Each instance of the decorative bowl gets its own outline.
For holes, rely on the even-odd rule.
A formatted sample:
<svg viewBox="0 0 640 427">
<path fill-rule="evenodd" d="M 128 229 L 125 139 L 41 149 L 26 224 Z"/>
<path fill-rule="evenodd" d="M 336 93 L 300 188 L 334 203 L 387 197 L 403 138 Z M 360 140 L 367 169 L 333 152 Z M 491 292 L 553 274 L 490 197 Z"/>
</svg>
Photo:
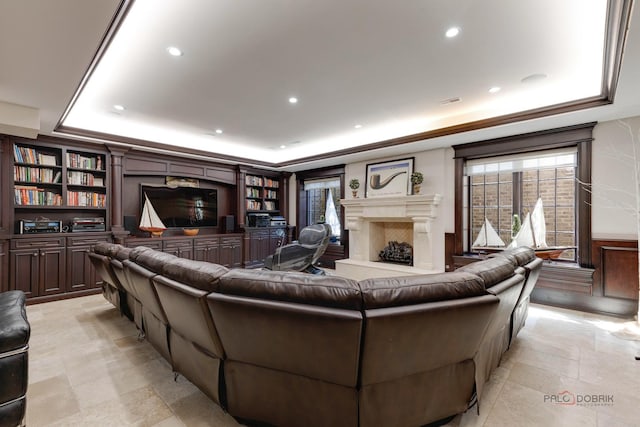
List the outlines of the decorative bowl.
<svg viewBox="0 0 640 427">
<path fill-rule="evenodd" d="M 183 229 L 183 234 L 187 236 L 194 236 L 198 234 L 199 233 L 199 229 L 198 228 L 190 229 L 185 229 L 187 228 Z"/>
</svg>

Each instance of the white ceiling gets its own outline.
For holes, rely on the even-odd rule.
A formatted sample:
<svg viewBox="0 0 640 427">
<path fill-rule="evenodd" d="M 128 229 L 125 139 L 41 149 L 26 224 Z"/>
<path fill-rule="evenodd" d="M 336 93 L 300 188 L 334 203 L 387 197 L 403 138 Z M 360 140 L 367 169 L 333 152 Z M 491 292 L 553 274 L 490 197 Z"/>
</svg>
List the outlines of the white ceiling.
<svg viewBox="0 0 640 427">
<path fill-rule="evenodd" d="M 315 160 L 323 154 L 410 135 L 601 95 L 605 0 L 410 0 L 399 2 L 384 0 L 180 0 L 136 0 L 66 117 L 62 127 L 111 135 L 108 140 L 151 142 L 155 148 L 209 155 L 229 162 L 230 156 L 263 165 L 287 163 L 285 169 L 293 170 L 392 155 L 585 122 L 640 115 L 640 19 L 638 7 L 633 12 L 614 104 L 403 144 Z M 56 0 L 0 0 L 0 101 L 39 109 L 42 134 L 53 134 L 90 65 L 120 1 Z M 545 79 L 523 84 L 522 79 L 537 72 L 547 74 Z M 452 25 L 461 28 L 458 36 L 449 40 L 443 33 Z M 169 46 L 181 47 L 185 55 L 172 58 L 165 49 Z M 502 87 L 496 95 L 487 92 L 492 85 Z M 442 100 L 458 97 L 461 101 L 443 105 Z M 112 108 L 117 103 L 127 108 L 120 113 Z M 288 103 L 290 95 L 300 99 L 296 105 Z"/>
</svg>

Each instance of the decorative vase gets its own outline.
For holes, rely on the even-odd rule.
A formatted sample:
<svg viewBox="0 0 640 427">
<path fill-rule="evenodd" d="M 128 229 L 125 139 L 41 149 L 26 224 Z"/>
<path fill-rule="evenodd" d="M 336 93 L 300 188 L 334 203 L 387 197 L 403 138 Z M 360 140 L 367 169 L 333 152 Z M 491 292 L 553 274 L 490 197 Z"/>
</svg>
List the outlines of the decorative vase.
<svg viewBox="0 0 640 427">
<path fill-rule="evenodd" d="M 352 190 L 352 194 L 354 198 L 355 198 L 359 197 L 357 195 L 358 191 L 356 190 Z"/>
<path fill-rule="evenodd" d="M 413 194 L 419 194 L 420 192 L 420 188 L 421 188 L 420 184 L 414 184 L 413 187 Z"/>
</svg>

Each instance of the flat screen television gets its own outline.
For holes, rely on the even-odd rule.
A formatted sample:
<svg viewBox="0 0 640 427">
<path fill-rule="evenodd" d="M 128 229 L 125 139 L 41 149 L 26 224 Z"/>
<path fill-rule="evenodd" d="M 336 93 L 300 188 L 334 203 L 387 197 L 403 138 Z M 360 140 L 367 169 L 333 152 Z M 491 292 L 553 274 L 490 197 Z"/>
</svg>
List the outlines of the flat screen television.
<svg viewBox="0 0 640 427">
<path fill-rule="evenodd" d="M 149 185 L 141 184 L 141 211 L 145 201 L 144 194 L 148 197 L 154 209 L 166 227 L 184 227 L 188 228 L 197 227 L 217 226 L 217 190 L 206 188 L 176 187 Z"/>
</svg>

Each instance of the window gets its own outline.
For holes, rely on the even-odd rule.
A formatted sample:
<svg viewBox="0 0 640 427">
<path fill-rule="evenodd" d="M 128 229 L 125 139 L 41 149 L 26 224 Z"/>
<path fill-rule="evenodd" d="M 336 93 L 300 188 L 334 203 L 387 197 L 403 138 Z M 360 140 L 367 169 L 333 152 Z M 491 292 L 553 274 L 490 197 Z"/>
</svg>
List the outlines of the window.
<svg viewBox="0 0 640 427">
<path fill-rule="evenodd" d="M 484 222 L 490 223 L 499 237 L 507 244 L 512 240 L 513 213 L 517 214 L 523 222 L 527 213 L 534 213 L 537 200 L 542 200 L 546 233 L 539 235 L 550 246 L 574 246 L 562 254 L 565 260 L 574 260 L 582 267 L 592 267 L 591 246 L 591 195 L 582 183 L 591 183 L 591 155 L 592 133 L 595 122 L 454 146 L 455 154 L 455 231 L 451 253 L 461 255 L 470 250 Z"/>
<path fill-rule="evenodd" d="M 539 199 L 543 208 L 544 222 L 538 231 L 544 234 L 540 240 L 544 239 L 548 247 L 567 248 L 558 255 L 560 260 L 576 261 L 576 178 L 577 150 L 573 147 L 565 150 L 550 150 L 531 153 L 524 155 L 508 156 L 471 160 L 466 163 L 466 181 L 470 187 L 469 218 L 472 247 L 477 243 L 486 244 L 484 227 L 493 227 L 500 238 L 492 243 L 496 246 L 509 245 L 518 231 L 513 227 L 529 216 L 530 218 Z M 535 230 L 537 223 L 529 220 L 530 229 Z"/>
<path fill-rule="evenodd" d="M 341 194 L 340 187 L 341 183 L 339 178 L 329 178 L 327 179 L 305 180 L 303 187 L 306 194 L 306 223 L 309 224 L 321 223 L 325 222 L 331 226 L 332 230 L 332 237 L 331 241 L 335 243 L 339 242 L 341 236 L 340 209 L 340 202 Z"/>
</svg>

